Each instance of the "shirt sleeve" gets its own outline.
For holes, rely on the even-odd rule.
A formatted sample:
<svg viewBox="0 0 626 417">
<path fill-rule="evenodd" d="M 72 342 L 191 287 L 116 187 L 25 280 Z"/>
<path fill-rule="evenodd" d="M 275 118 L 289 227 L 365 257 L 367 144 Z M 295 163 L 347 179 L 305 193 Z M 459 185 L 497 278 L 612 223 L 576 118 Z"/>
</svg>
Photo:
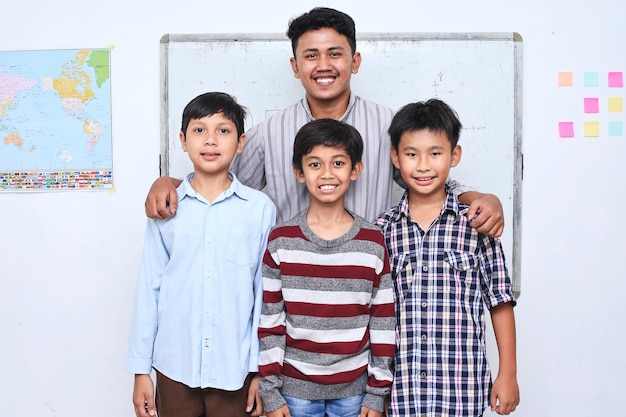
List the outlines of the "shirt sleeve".
<svg viewBox="0 0 626 417">
<path fill-rule="evenodd" d="M 267 245 L 269 234 L 275 223 L 276 215 L 276 211 L 274 205 L 268 201 L 265 208 L 262 227 L 264 232 L 261 238 L 263 243 L 260 251 L 254 278 L 254 292 L 253 323 L 252 336 L 250 354 L 249 372 L 258 372 L 258 362 L 260 351 L 258 335 L 260 319 L 261 319 L 263 300 L 263 265 L 262 261 Z"/>
<path fill-rule="evenodd" d="M 286 343 L 286 315 L 282 293 L 282 284 L 279 266 L 272 256 L 268 247 L 263 260 L 263 303 L 259 328 L 260 351 L 259 358 L 259 372 L 261 376 L 259 393 L 263 400 L 265 411 L 270 412 L 276 410 L 286 404 L 280 392 L 282 385 L 281 377 Z"/>
<path fill-rule="evenodd" d="M 456 197 L 457 197 L 467 192 L 473 191 L 477 191 L 476 190 L 469 186 L 464 185 L 455 180 L 450 177 L 449 176 L 446 182 L 448 186 L 451 193 Z"/>
<path fill-rule="evenodd" d="M 235 174 L 240 182 L 249 187 L 259 190 L 263 189 L 266 185 L 265 164 L 265 150 L 263 145 L 264 139 L 261 133 L 260 125 L 256 125 L 248 131 L 246 143 L 241 154 L 237 155 L 234 160 L 231 169 Z"/>
<path fill-rule="evenodd" d="M 168 252 L 163 243 L 157 221 L 153 219 L 148 219 L 145 232 L 143 253 L 140 266 L 140 270 L 130 328 L 126 366 L 127 371 L 136 374 L 149 374 L 152 368 L 153 348 L 157 330 L 157 307 L 162 275 L 169 258 Z"/>
<path fill-rule="evenodd" d="M 506 265 L 503 251 L 501 243 L 499 239 L 490 237 L 482 234 L 481 248 L 480 265 L 482 279 L 481 284 L 483 299 L 488 309 L 491 309 L 500 304 L 515 301 L 510 278 Z"/>
<path fill-rule="evenodd" d="M 381 268 L 374 286 L 370 314 L 370 323 L 369 327 L 371 346 L 370 362 L 368 366 L 369 379 L 366 388 L 366 394 L 363 405 L 376 411 L 384 412 L 384 399 L 390 393 L 393 377 L 392 367 L 395 350 L 395 320 L 394 299 L 390 269 L 389 257 L 385 248 L 382 233 L 380 243 L 381 251 Z"/>
</svg>

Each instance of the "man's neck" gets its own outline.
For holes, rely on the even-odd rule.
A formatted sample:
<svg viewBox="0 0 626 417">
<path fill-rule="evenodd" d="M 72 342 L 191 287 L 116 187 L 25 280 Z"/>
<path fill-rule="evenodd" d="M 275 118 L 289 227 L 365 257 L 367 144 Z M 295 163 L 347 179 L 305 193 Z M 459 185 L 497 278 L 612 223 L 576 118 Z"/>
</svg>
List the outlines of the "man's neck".
<svg viewBox="0 0 626 417">
<path fill-rule="evenodd" d="M 312 115 L 315 120 L 326 118 L 338 120 L 344 115 L 348 107 L 350 97 L 350 93 L 332 100 L 318 100 L 307 96 L 306 98 Z"/>
</svg>

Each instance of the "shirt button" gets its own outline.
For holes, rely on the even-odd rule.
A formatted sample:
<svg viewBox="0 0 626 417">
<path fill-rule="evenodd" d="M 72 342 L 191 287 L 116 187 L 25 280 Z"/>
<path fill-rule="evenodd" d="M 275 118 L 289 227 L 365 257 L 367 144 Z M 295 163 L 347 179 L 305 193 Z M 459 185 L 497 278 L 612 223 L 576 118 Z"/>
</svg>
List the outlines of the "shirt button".
<svg viewBox="0 0 626 417">
<path fill-rule="evenodd" d="M 422 341 L 425 341 L 427 339 L 427 335 L 424 334 L 422 335 L 421 336 Z"/>
<path fill-rule="evenodd" d="M 210 343 L 208 339 L 205 339 L 204 341 L 204 345 L 205 347 L 209 347 L 210 345 Z"/>
<path fill-rule="evenodd" d="M 426 272 L 428 271 L 428 266 L 426 265 L 425 264 L 422 268 L 423 271 Z"/>
<path fill-rule="evenodd" d="M 427 302 L 422 302 L 421 305 L 422 308 L 426 308 L 427 306 Z"/>
<path fill-rule="evenodd" d="M 209 243 L 209 244 L 213 242 L 212 238 L 210 237 L 208 238 L 207 239 L 207 243 Z"/>
<path fill-rule="evenodd" d="M 206 278 L 210 278 L 211 277 L 211 273 L 209 271 L 206 275 Z"/>
<path fill-rule="evenodd" d="M 421 372 L 421 374 L 420 374 L 422 378 L 425 378 L 426 376 L 426 372 Z"/>
</svg>

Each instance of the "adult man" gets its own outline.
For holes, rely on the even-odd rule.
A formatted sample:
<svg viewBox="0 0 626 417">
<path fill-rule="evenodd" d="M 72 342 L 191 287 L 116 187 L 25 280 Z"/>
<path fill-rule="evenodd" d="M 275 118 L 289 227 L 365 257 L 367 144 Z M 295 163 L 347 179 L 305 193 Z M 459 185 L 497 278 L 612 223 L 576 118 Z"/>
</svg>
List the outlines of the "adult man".
<svg viewBox="0 0 626 417">
<path fill-rule="evenodd" d="M 234 162 L 232 169 L 241 182 L 253 188 L 262 189 L 271 197 L 277 207 L 277 223 L 282 223 L 306 209 L 308 202 L 306 187 L 296 181 L 291 171 L 293 141 L 298 130 L 306 123 L 315 119 L 330 118 L 346 122 L 357 128 L 364 140 L 363 173 L 346 194 L 346 207 L 370 221 L 391 206 L 393 170 L 390 158 L 390 142 L 387 130 L 393 116 L 393 110 L 363 99 L 350 92 L 350 75 L 358 73 L 362 57 L 356 50 L 355 22 L 346 14 L 330 8 L 315 8 L 291 21 L 287 32 L 292 44 L 293 56 L 290 60 L 294 76 L 300 80 L 306 92 L 304 98 L 255 126 L 247 134 L 248 140 L 243 152 Z M 481 232 L 497 237 L 502 234 L 504 223 L 501 204 L 495 195 L 478 193 L 454 183 L 452 187 L 463 203 L 470 204 L 469 217 L 474 219 L 471 225 Z M 155 181 L 146 200 L 146 212 L 150 217 L 165 218 L 175 214 L 177 180 L 163 178 Z"/>
</svg>

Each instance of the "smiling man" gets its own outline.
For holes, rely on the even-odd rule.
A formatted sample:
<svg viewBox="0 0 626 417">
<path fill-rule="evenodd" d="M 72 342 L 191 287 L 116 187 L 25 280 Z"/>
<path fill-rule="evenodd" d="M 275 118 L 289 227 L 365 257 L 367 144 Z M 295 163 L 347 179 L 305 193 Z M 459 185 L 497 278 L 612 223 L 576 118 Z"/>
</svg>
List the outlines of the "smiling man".
<svg viewBox="0 0 626 417">
<path fill-rule="evenodd" d="M 364 99 L 352 93 L 350 86 L 351 75 L 358 73 L 362 56 L 356 49 L 355 22 L 347 14 L 333 9 L 320 7 L 298 16 L 290 22 L 287 33 L 292 45 L 293 56 L 290 60 L 294 76 L 300 80 L 305 90 L 305 97 L 251 128 L 247 134 L 248 139 L 243 151 L 235 160 L 231 169 L 242 183 L 256 189 L 264 189 L 274 202 L 277 209 L 277 224 L 290 219 L 308 207 L 309 199 L 306 189 L 291 173 L 294 137 L 301 127 L 312 120 L 329 118 L 348 123 L 359 131 L 364 141 L 363 172 L 344 197 L 346 207 L 369 221 L 392 206 L 393 167 L 389 156 L 391 145 L 388 130 L 393 114 L 391 109 Z M 471 224 L 480 231 L 496 237 L 502 233 L 504 222 L 501 206 L 497 196 L 471 191 L 453 182 L 452 189 L 461 199 L 465 203 L 470 205 L 470 214 L 480 213 Z M 154 183 L 146 201 L 146 212 L 149 217 L 164 218 L 176 213 L 176 180 L 159 179 Z"/>
</svg>

